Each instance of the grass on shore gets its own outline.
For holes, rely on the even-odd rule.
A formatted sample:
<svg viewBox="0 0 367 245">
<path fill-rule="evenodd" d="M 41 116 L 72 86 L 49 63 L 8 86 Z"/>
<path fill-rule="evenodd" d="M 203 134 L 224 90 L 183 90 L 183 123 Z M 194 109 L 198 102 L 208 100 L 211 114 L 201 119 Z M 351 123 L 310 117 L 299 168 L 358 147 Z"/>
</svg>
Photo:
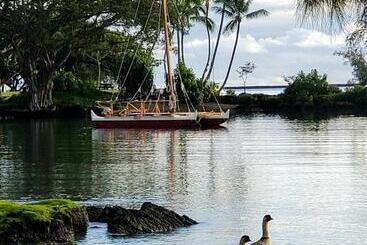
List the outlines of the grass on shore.
<svg viewBox="0 0 367 245">
<path fill-rule="evenodd" d="M 79 205 L 69 200 L 61 199 L 52 199 L 29 204 L 23 204 L 7 201 L 0 201 L 0 234 L 6 230 L 10 223 L 15 222 L 31 221 L 42 222 L 50 222 L 53 217 L 58 214 L 62 214 L 68 211 L 79 207 Z"/>
<path fill-rule="evenodd" d="M 20 94 L 20 92 L 0 92 L 0 101 L 1 101 L 5 102 L 9 100 L 13 97 L 21 95 Z"/>
</svg>

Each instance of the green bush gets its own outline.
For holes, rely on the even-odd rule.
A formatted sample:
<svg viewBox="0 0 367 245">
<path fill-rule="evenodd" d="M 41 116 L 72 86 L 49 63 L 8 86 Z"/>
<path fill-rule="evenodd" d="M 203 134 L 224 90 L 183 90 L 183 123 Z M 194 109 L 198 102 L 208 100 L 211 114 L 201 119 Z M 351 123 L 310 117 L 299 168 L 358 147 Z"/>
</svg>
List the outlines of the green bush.
<svg viewBox="0 0 367 245">
<path fill-rule="evenodd" d="M 218 100 L 219 94 L 219 86 L 213 82 L 205 84 L 206 85 L 200 84 L 202 85 L 203 101 L 204 102 L 214 102 Z M 232 96 L 234 96 L 233 94 Z"/>
<path fill-rule="evenodd" d="M 357 85 L 353 87 L 346 90 L 346 91 L 344 94 L 344 99 L 348 102 L 358 105 L 367 105 L 367 86 Z"/>
<path fill-rule="evenodd" d="M 190 68 L 188 68 L 184 63 L 179 63 L 176 68 L 174 72 L 174 78 L 176 82 L 177 91 L 178 95 L 180 101 L 185 101 L 184 93 L 182 89 L 181 80 L 187 93 L 189 97 L 193 104 L 199 104 L 205 102 L 215 102 L 217 97 L 219 99 L 219 89 L 218 85 L 212 82 L 207 83 L 203 83 L 200 79 L 196 77 L 194 71 Z"/>
<path fill-rule="evenodd" d="M 200 80 L 196 78 L 196 77 L 192 69 L 187 67 L 183 63 L 179 63 L 176 68 L 174 72 L 174 78 L 177 83 L 177 90 L 178 96 L 180 101 L 185 101 L 185 97 L 184 92 L 180 83 L 182 82 L 187 93 L 192 103 L 197 104 L 202 102 L 204 93 L 203 94 L 203 90 L 200 85 Z"/>
<path fill-rule="evenodd" d="M 80 79 L 75 76 L 73 72 L 65 71 L 61 70 L 57 75 L 54 80 L 54 90 L 56 93 L 59 92 L 69 92 L 79 94 L 79 95 L 84 94 L 88 94 L 96 90 L 96 85 L 95 81 L 85 81 Z"/>
<path fill-rule="evenodd" d="M 248 107 L 253 105 L 254 101 L 253 95 L 244 93 L 239 95 L 239 103 L 245 106 L 249 106 Z"/>
<path fill-rule="evenodd" d="M 324 103 L 329 102 L 337 94 L 341 93 L 341 90 L 336 87 L 330 85 L 327 81 L 327 74 L 319 75 L 317 70 L 312 70 L 309 74 L 305 74 L 302 70 L 298 75 L 285 78 L 287 82 L 288 80 L 289 85 L 281 96 L 283 100 L 286 104 L 296 105 L 300 105 L 305 104 L 312 105 Z"/>
</svg>

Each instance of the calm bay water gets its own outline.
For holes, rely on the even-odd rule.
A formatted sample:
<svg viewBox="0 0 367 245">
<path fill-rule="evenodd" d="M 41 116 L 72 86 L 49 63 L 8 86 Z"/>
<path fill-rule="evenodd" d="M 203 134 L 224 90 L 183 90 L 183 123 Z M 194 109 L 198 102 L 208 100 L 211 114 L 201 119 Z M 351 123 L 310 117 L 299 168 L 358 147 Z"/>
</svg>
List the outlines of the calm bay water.
<svg viewBox="0 0 367 245">
<path fill-rule="evenodd" d="M 223 130 L 109 130 L 93 129 L 87 121 L 42 120 L 28 121 L 0 121 L 0 199 L 29 200 L 56 197 L 65 197 L 95 204 L 118 204 L 128 207 L 137 207 L 146 200 L 166 206 L 200 221 L 199 225 L 172 233 L 130 237 L 116 237 L 109 235 L 101 224 L 95 224 L 78 244 L 237 244 L 242 234 L 249 234 L 254 241 L 261 236 L 261 219 L 264 214 L 269 213 L 276 219 L 271 224 L 271 236 L 274 244 L 364 244 L 367 231 L 366 219 L 367 195 L 367 118 L 357 117 L 343 117 L 321 121 L 309 121 L 291 120 L 275 116 L 256 115 L 239 117 L 231 120 Z"/>
</svg>

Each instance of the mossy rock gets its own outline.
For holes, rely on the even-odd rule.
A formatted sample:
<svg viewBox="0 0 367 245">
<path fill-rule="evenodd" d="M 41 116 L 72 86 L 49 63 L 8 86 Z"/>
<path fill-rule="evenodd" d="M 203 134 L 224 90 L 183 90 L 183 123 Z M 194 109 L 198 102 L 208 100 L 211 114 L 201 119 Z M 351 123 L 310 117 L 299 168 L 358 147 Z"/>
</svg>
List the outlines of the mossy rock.
<svg viewBox="0 0 367 245">
<path fill-rule="evenodd" d="M 75 237 L 86 231 L 88 222 L 88 217 L 85 208 L 69 200 L 48 200 L 29 204 L 23 204 L 6 201 L 0 201 L 0 244 L 34 244 L 46 242 L 66 242 L 73 241 Z"/>
</svg>

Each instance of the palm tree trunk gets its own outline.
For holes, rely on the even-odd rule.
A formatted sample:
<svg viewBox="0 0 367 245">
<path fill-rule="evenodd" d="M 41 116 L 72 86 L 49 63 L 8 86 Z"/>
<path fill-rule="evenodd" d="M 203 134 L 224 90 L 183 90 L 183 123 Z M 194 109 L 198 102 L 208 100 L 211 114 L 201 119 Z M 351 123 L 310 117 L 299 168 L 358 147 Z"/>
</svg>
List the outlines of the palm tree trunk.
<svg viewBox="0 0 367 245">
<path fill-rule="evenodd" d="M 207 61 L 201 78 L 201 82 L 202 82 L 204 86 L 206 83 L 206 79 L 204 82 L 204 78 L 208 70 L 211 58 L 211 37 L 209 28 L 208 23 L 208 18 L 209 4 L 209 0 L 207 0 L 206 3 L 206 26 L 208 41 L 208 52 Z"/>
<path fill-rule="evenodd" d="M 177 41 L 178 47 L 178 63 L 182 62 L 181 61 L 181 47 L 180 36 L 180 32 L 178 28 L 176 30 Z"/>
<path fill-rule="evenodd" d="M 225 18 L 224 10 L 221 17 L 221 19 L 220 26 L 218 32 L 218 34 L 216 44 L 215 46 L 213 55 L 209 69 L 209 70 L 205 79 L 205 81 L 208 81 L 210 78 L 211 74 L 213 70 L 216 57 L 217 52 L 219 45 L 222 33 L 223 26 L 224 22 L 224 16 Z M 223 8 L 225 8 L 225 5 L 223 5 Z"/>
<path fill-rule="evenodd" d="M 184 35 L 185 35 L 183 30 L 181 30 L 181 60 L 184 65 L 185 63 L 184 48 Z"/>
<path fill-rule="evenodd" d="M 226 76 L 222 85 L 219 90 L 220 93 L 222 91 L 225 86 L 228 80 L 229 76 L 231 72 L 232 66 L 236 51 L 238 43 L 240 31 L 240 28 L 241 22 L 239 22 L 237 28 L 236 38 L 233 50 L 232 55 L 228 69 Z"/>
</svg>

